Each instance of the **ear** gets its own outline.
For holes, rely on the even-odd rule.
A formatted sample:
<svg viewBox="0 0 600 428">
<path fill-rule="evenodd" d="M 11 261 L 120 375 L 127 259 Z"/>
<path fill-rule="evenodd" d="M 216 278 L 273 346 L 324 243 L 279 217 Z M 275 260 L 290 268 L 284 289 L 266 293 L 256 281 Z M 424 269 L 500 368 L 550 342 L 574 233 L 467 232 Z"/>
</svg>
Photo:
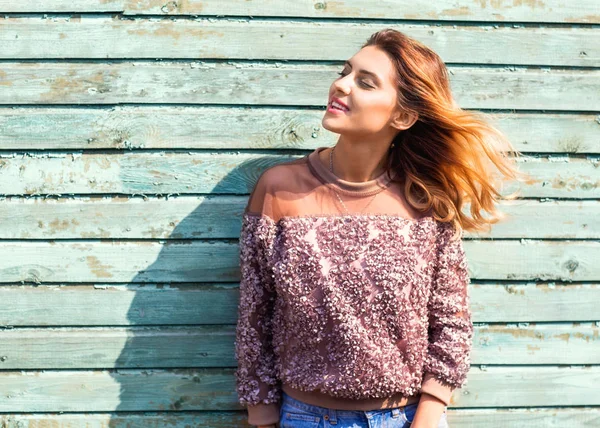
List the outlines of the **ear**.
<svg viewBox="0 0 600 428">
<path fill-rule="evenodd" d="M 404 111 L 396 113 L 390 125 L 395 128 L 402 131 L 407 129 L 414 125 L 414 124 L 418 119 L 418 114 L 411 112 Z"/>
</svg>

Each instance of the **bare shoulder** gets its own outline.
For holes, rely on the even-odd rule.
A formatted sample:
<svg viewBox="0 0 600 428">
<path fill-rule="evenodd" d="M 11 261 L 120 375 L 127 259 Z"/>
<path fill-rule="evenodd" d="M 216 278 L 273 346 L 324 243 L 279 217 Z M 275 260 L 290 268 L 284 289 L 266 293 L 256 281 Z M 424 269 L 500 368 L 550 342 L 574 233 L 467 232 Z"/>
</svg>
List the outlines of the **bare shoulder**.
<svg viewBox="0 0 600 428">
<path fill-rule="evenodd" d="M 272 190 L 277 190 L 289 185 L 302 174 L 302 170 L 307 161 L 304 157 L 278 163 L 269 167 L 264 170 L 257 181 L 257 186 L 260 182 L 260 185 Z"/>
<path fill-rule="evenodd" d="M 302 159 L 292 159 L 294 160 L 279 163 L 268 167 L 261 173 L 254 186 L 250 196 L 246 210 L 248 212 L 259 212 L 264 213 L 275 218 L 278 214 L 273 206 L 273 202 L 277 197 L 278 191 L 292 191 L 299 177 L 298 168 L 302 163 Z"/>
</svg>

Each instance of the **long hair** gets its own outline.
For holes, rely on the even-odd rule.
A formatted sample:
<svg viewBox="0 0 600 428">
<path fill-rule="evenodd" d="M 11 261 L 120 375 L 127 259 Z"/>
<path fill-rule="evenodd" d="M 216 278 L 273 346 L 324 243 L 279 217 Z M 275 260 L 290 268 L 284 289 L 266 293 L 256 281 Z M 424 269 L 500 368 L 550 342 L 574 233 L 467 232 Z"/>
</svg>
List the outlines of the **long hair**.
<svg viewBox="0 0 600 428">
<path fill-rule="evenodd" d="M 489 123 L 484 113 L 462 110 L 453 98 L 450 87 L 448 70 L 439 56 L 425 45 L 396 30 L 385 29 L 372 35 L 362 47 L 373 45 L 384 51 L 392 61 L 397 72 L 398 104 L 401 110 L 418 113 L 418 119 L 411 127 L 398 133 L 391 146 L 387 170 L 398 170 L 407 202 L 418 211 L 431 214 L 436 219 L 443 222 L 451 222 L 457 231 L 456 236 L 462 234 L 462 230 L 483 230 L 507 216 L 496 208 L 497 199 L 516 199 L 520 189 L 504 197 L 496 187 L 503 180 L 495 180 L 495 168 L 507 179 L 522 180 L 532 178 L 516 168 L 516 161 L 521 155 L 501 132 Z M 470 205 L 470 217 L 463 212 L 463 205 L 467 201 Z M 483 210 L 490 214 L 487 218 L 482 215 Z"/>
</svg>

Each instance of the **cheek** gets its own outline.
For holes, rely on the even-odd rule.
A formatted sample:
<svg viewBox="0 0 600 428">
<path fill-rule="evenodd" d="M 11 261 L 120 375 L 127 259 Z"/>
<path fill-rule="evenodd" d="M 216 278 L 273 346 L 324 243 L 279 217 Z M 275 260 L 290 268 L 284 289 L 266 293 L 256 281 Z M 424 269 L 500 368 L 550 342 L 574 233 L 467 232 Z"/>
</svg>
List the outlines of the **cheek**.
<svg viewBox="0 0 600 428">
<path fill-rule="evenodd" d="M 360 106 L 351 112 L 354 123 L 364 129 L 375 130 L 380 130 L 386 125 L 389 120 L 392 110 L 389 105 L 382 103 L 368 103 Z"/>
</svg>

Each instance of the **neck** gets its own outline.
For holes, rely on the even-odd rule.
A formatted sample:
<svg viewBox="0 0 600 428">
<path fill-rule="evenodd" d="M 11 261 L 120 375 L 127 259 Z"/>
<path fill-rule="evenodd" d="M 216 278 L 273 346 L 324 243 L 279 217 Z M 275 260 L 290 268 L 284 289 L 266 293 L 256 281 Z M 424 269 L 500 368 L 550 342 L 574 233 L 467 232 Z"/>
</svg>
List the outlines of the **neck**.
<svg viewBox="0 0 600 428">
<path fill-rule="evenodd" d="M 339 141 L 334 147 L 326 151 L 327 161 L 327 167 L 329 168 L 331 159 L 333 168 L 333 173 L 343 180 L 354 182 L 363 182 L 372 180 L 384 173 L 388 159 L 388 151 L 389 145 L 386 145 L 382 148 L 371 144 L 351 145 Z M 334 151 L 332 157 L 332 149 Z"/>
<path fill-rule="evenodd" d="M 313 152 L 308 155 L 308 166 L 316 177 L 325 185 L 332 188 L 337 192 L 347 195 L 358 196 L 368 196 L 379 192 L 384 188 L 388 187 L 395 175 L 394 170 L 390 171 L 392 176 L 382 172 L 379 176 L 372 180 L 360 181 L 349 181 L 341 178 L 330 171 L 329 166 L 329 154 L 331 149 L 327 147 L 318 147 Z M 337 148 L 334 153 L 334 158 L 337 153 Z"/>
</svg>

